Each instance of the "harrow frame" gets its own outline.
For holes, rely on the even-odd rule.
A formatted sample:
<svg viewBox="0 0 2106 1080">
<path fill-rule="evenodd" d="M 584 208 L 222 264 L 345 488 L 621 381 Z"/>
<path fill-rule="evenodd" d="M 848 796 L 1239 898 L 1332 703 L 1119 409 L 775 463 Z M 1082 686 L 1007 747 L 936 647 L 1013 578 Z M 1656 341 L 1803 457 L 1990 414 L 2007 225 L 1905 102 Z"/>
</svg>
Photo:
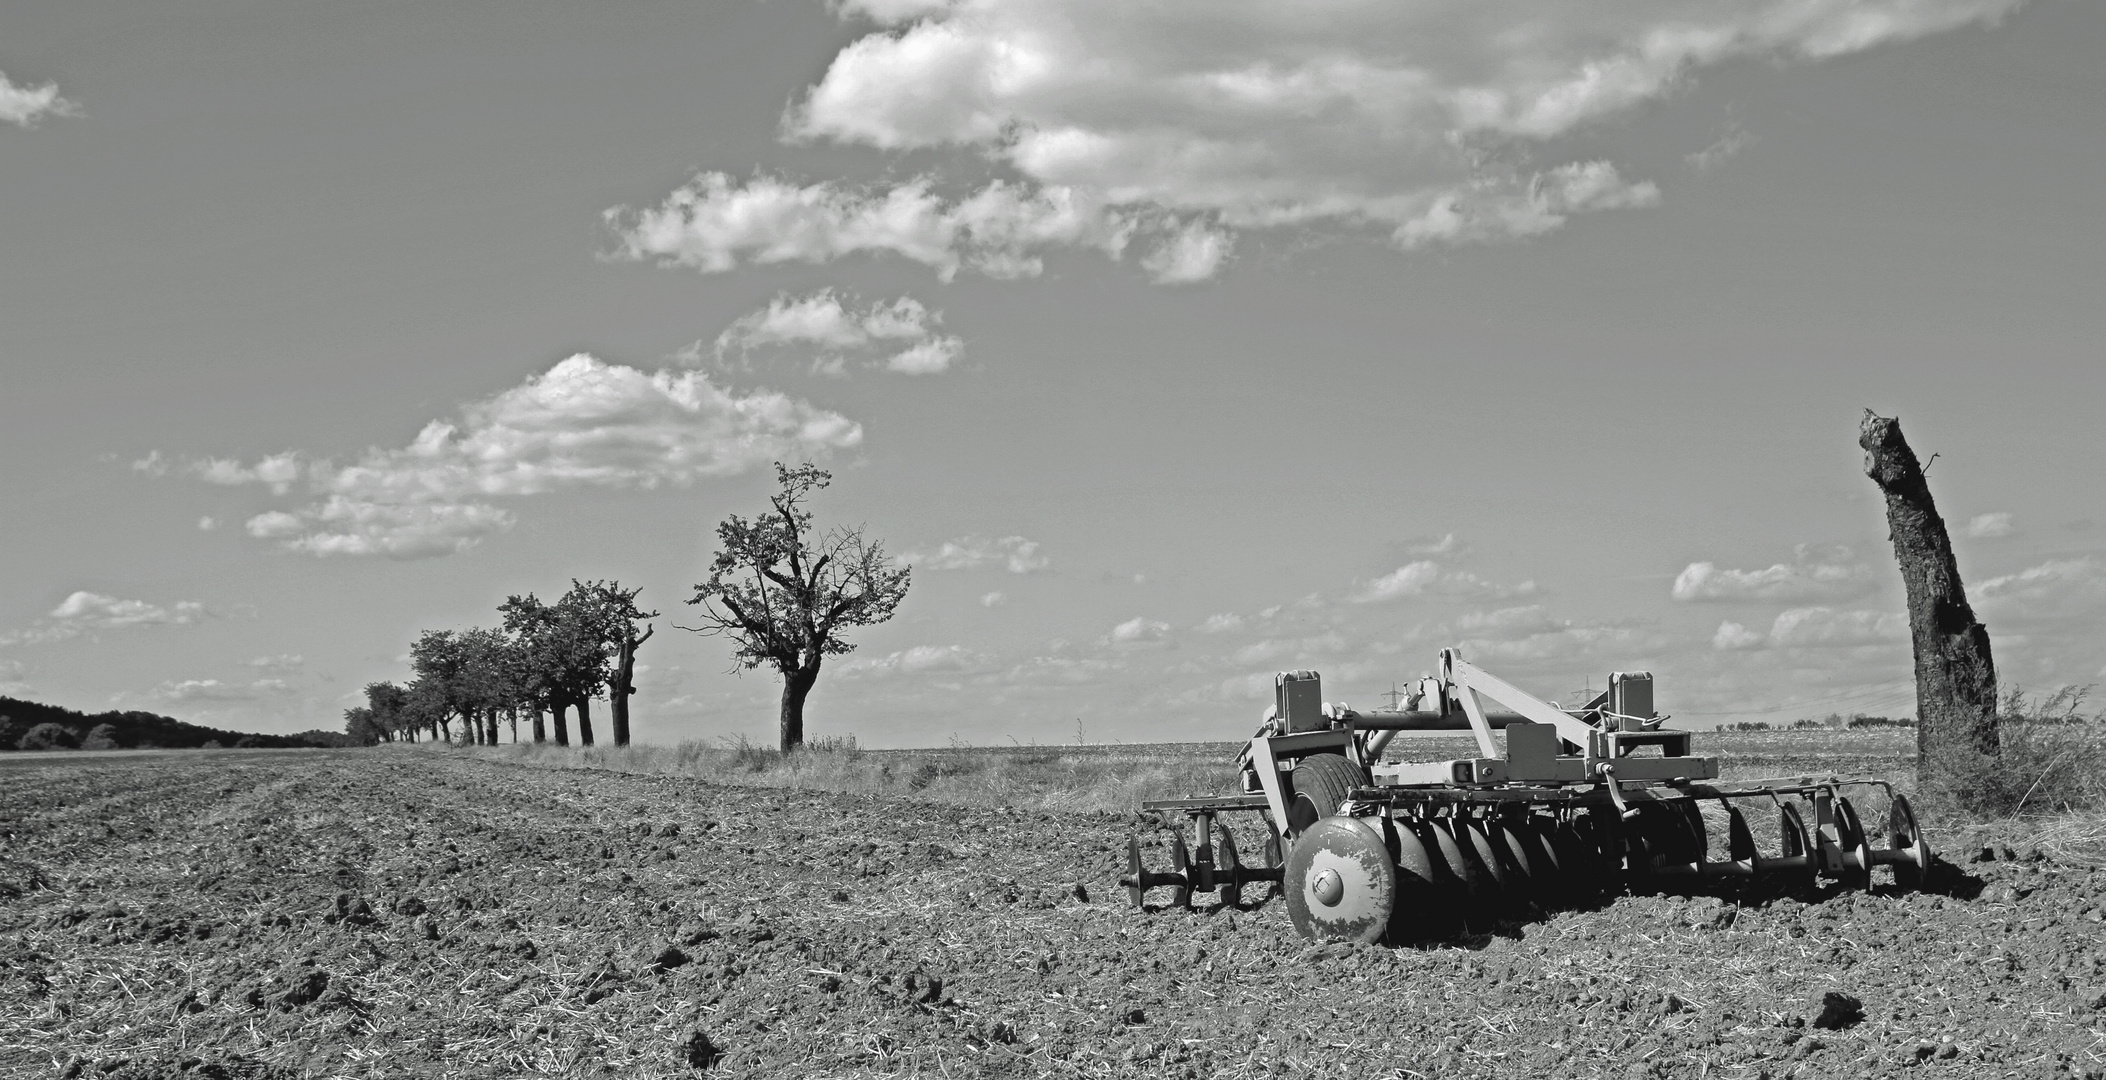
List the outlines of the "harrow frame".
<svg viewBox="0 0 2106 1080">
<path fill-rule="evenodd" d="M 1276 680 L 1276 705 L 1237 760 L 1246 794 L 1145 801 L 1143 811 L 1185 814 L 1193 840 L 1173 828 L 1170 872 L 1146 870 L 1138 837 L 1130 838 L 1123 885 L 1137 908 L 1152 889 L 1171 889 L 1171 906 L 1189 906 L 1196 894 L 1215 892 L 1223 905 L 1238 905 L 1249 884 L 1274 884 L 1286 898 L 1298 928 L 1312 939 L 1402 939 L 1425 930 L 1412 906 L 1438 908 L 1437 898 L 1482 898 L 1514 888 L 1538 898 L 1674 879 L 1780 879 L 1810 884 L 1822 877 L 1869 888 L 1875 869 L 1890 868 L 1897 889 L 1919 887 L 1932 859 L 1907 798 L 1882 778 L 1806 776 L 1719 782 L 1714 759 L 1690 755 L 1691 733 L 1663 728 L 1651 708 L 1651 675 L 1617 672 L 1603 694 L 1576 711 L 1538 700 L 1442 650 L 1440 678 L 1423 680 L 1414 704 L 1439 707 L 1366 713 L 1314 701 L 1319 679 L 1313 672 L 1282 673 Z M 1391 734 L 1399 730 L 1466 727 L 1476 736 L 1481 756 L 1448 761 L 1377 764 Z M 1220 814 L 1261 813 L 1270 829 L 1262 866 L 1246 866 Z M 1777 809 L 1777 854 L 1761 854 L 1739 803 L 1766 799 Z M 1847 791 L 1878 791 L 1890 807 L 1882 844 L 1874 845 Z M 1716 859 L 1705 804 L 1723 810 L 1725 842 Z M 1492 714 L 1476 698 L 1483 693 L 1512 711 Z M 1311 769 L 1310 791 L 1297 790 L 1296 773 Z M 1496 726 L 1507 729 L 1504 754 L 1489 734 Z M 1360 778 L 1339 791 L 1336 776 Z"/>
</svg>

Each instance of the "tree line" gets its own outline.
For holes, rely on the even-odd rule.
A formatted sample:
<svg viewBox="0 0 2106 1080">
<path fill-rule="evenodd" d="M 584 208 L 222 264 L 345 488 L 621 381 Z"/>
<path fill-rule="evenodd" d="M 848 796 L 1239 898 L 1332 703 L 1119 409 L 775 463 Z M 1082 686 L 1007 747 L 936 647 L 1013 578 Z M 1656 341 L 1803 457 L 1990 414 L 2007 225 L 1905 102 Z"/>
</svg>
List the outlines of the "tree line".
<svg viewBox="0 0 2106 1080">
<path fill-rule="evenodd" d="M 406 686 L 380 681 L 364 687 L 368 704 L 345 711 L 347 733 L 362 744 L 429 737 L 452 740 L 459 721 L 465 743 L 496 744 L 501 723 L 508 723 L 515 743 L 521 717 L 530 718 L 533 742 L 547 742 L 544 714 L 552 717 L 556 744 L 570 745 L 565 712 L 575 710 L 581 744 L 594 745 L 590 703 L 602 695 L 610 702 L 615 746 L 630 742 L 628 709 L 636 649 L 654 633 L 647 621 L 659 615 L 636 607 L 638 590 L 609 581 L 573 582 L 570 590 L 554 604 L 512 595 L 500 607 L 501 627 L 425 631 L 410 648 L 414 679 Z M 827 658 L 852 652 L 847 631 L 889 621 L 910 588 L 911 569 L 895 563 L 861 526 L 820 529 L 806 505 L 812 494 L 831 485 L 832 474 L 809 463 L 790 467 L 777 462 L 777 488 L 766 511 L 750 519 L 732 513 L 715 528 L 720 546 L 687 604 L 699 609 L 689 631 L 727 639 L 738 671 L 772 666 L 784 679 L 779 708 L 780 750 L 786 755 L 804 743 L 804 707 Z"/>
<path fill-rule="evenodd" d="M 410 647 L 412 678 L 406 686 L 385 680 L 365 686 L 366 704 L 345 711 L 345 732 L 360 743 L 436 739 L 494 746 L 505 724 L 516 743 L 522 718 L 529 722 L 532 742 L 547 742 L 552 724 L 555 744 L 571 745 L 568 715 L 575 713 L 579 742 L 588 747 L 596 743 L 590 704 L 600 697 L 609 701 L 614 745 L 630 743 L 629 709 L 636 651 L 655 632 L 648 622 L 659 613 L 640 610 L 635 601 L 641 590 L 612 581 L 573 581 L 570 589 L 552 604 L 531 594 L 510 596 L 499 608 L 500 626 L 424 631 Z"/>
</svg>

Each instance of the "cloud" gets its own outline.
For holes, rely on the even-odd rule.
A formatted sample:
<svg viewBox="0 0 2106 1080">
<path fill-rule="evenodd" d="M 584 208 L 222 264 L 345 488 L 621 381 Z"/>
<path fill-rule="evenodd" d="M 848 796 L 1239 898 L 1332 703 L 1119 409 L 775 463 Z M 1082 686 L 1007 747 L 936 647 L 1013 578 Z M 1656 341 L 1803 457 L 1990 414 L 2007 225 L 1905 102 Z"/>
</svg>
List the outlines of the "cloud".
<svg viewBox="0 0 2106 1080">
<path fill-rule="evenodd" d="M 2015 573 L 1987 579 L 1970 592 L 1984 619 L 2013 624 L 2039 624 L 2106 614 L 2106 567 L 2091 557 L 2051 560 Z"/>
<path fill-rule="evenodd" d="M 0 645 L 29 644 L 62 641 L 98 632 L 152 626 L 194 624 L 207 615 L 203 604 L 192 601 L 181 601 L 166 607 L 137 600 L 125 600 L 85 591 L 75 591 L 33 627 L 0 635 Z"/>
<path fill-rule="evenodd" d="M 164 681 L 148 693 L 150 697 L 170 703 L 231 703 L 256 701 L 286 696 L 295 692 L 291 685 L 280 679 L 261 679 L 247 683 L 232 683 L 214 679 Z"/>
<path fill-rule="evenodd" d="M 1386 232 L 1401 247 L 1485 242 L 1541 235 L 1579 214 L 1651 205 L 1661 197 L 1653 183 L 1625 179 L 1612 161 L 1571 158 L 1564 141 L 1665 97 L 1697 71 L 1737 60 L 1816 61 L 2000 18 L 2023 0 L 1648 0 L 1608 5 L 1430 2 L 1403 7 L 1374 0 L 1340 0 L 1320 5 L 1224 5 L 1185 0 L 1135 6 L 1075 0 L 849 0 L 837 10 L 876 27 L 844 47 L 783 120 L 787 137 L 889 150 L 952 149 L 1023 177 L 946 201 L 925 176 L 873 189 L 705 173 L 653 210 L 610 212 L 627 255 L 720 272 L 741 262 L 822 261 L 856 253 L 890 253 L 928 264 L 947 278 L 963 267 L 1003 277 L 1038 273 L 1040 250 L 1092 246 L 1116 258 L 1135 234 L 1158 243 L 1141 262 L 1160 281 L 1196 281 L 1217 272 L 1237 231 L 1316 223 Z"/>
<path fill-rule="evenodd" d="M 965 536 L 944 542 L 932 551 L 911 551 L 901 554 L 900 560 L 920 568 L 939 570 L 966 570 L 998 565 L 1003 566 L 1011 573 L 1022 574 L 1041 572 L 1050 568 L 1050 559 L 1038 553 L 1040 543 L 1013 535 L 995 539 L 973 536 Z"/>
<path fill-rule="evenodd" d="M 1767 632 L 1752 630 L 1736 622 L 1722 622 L 1713 638 L 1713 648 L 1721 650 L 1739 650 L 1769 648 L 1815 648 L 1880 645 L 1909 641 L 1910 632 L 1908 617 L 1903 613 L 1866 610 L 1840 610 L 1823 606 L 1791 608 L 1776 616 Z"/>
<path fill-rule="evenodd" d="M 1636 653 L 1655 651 L 1663 644 L 1654 634 L 1630 625 L 1611 623 L 1582 623 L 1555 617 L 1539 604 L 1464 614 L 1454 625 L 1451 632 L 1464 656 L 1477 661 L 1539 661 L 1572 659 L 1613 650 L 1624 660 L 1635 659 Z"/>
<path fill-rule="evenodd" d="M 1467 552 L 1467 545 L 1460 541 L 1455 533 L 1449 532 L 1437 539 L 1424 539 L 1406 544 L 1404 550 L 1406 554 L 1417 557 L 1455 557 Z"/>
<path fill-rule="evenodd" d="M 2009 512 L 1992 512 L 1975 516 L 1969 522 L 1966 529 L 1968 537 L 1977 539 L 2006 537 L 2014 534 L 2013 514 Z"/>
<path fill-rule="evenodd" d="M 713 351 L 720 364 L 735 350 L 743 362 L 756 350 L 772 347 L 806 347 L 821 350 L 821 365 L 843 365 L 851 354 L 863 354 L 865 365 L 910 375 L 934 374 L 947 370 L 964 348 L 961 338 L 936 333 L 942 317 L 910 297 L 901 297 L 889 303 L 874 302 L 859 310 L 829 288 L 801 298 L 780 294 L 765 308 L 740 317 L 717 337 Z"/>
<path fill-rule="evenodd" d="M 255 657 L 245 662 L 245 666 L 265 670 L 282 672 L 296 670 L 304 666 L 305 662 L 304 657 L 298 654 L 281 654 Z"/>
<path fill-rule="evenodd" d="M 991 591 L 981 596 L 980 602 L 983 607 L 991 608 L 1007 604 L 1007 596 L 1001 591 Z"/>
<path fill-rule="evenodd" d="M 1796 545 L 1792 560 L 1759 570 L 1722 569 L 1710 561 L 1690 563 L 1676 577 L 1670 594 L 1676 601 L 1740 601 L 1744 600 L 1809 601 L 1834 601 L 1862 594 L 1874 585 L 1870 567 L 1852 560 L 1852 551 L 1842 546 Z"/>
<path fill-rule="evenodd" d="M 0 696 L 25 697 L 30 691 L 30 685 L 20 679 L 26 668 L 20 661 L 0 660 Z"/>
<path fill-rule="evenodd" d="M 77 104 L 60 96 L 56 84 L 48 82 L 40 86 L 23 86 L 15 83 L 0 72 L 0 120 L 25 128 L 34 127 L 44 116 L 62 116 L 78 114 Z"/>
<path fill-rule="evenodd" d="M 871 676 L 878 677 L 935 673 L 969 672 L 981 669 L 987 662 L 986 655 L 959 645 L 933 646 L 923 645 L 894 652 L 882 657 L 856 658 L 841 666 L 843 676 Z"/>
<path fill-rule="evenodd" d="M 1036 276 L 1043 268 L 1040 252 L 1049 247 L 1092 247 L 1115 257 L 1126 247 L 1134 223 L 1094 198 L 1066 188 L 1050 187 L 1035 191 L 999 180 L 956 200 L 946 200 L 923 178 L 881 192 L 824 182 L 805 186 L 761 175 L 741 186 L 724 173 L 705 173 L 668 196 L 658 207 L 635 211 L 622 206 L 608 211 L 607 220 L 620 236 L 622 257 L 709 272 L 725 272 L 742 263 L 825 262 L 855 254 L 891 254 L 931 266 L 948 282 L 964 267 L 997 279 Z"/>
<path fill-rule="evenodd" d="M 1371 603 L 1431 595 L 1459 597 L 1502 598 L 1532 594 L 1537 590 L 1533 580 L 1513 586 L 1503 586 L 1465 571 L 1445 570 L 1433 560 L 1419 560 L 1407 564 L 1362 586 L 1350 599 L 1356 603 Z"/>
<path fill-rule="evenodd" d="M 1137 616 L 1113 627 L 1109 635 L 1109 642 L 1116 644 L 1129 644 L 1162 641 L 1171 629 L 1168 623 Z"/>
<path fill-rule="evenodd" d="M 1727 160 L 1757 141 L 1755 136 L 1736 124 L 1730 124 L 1718 140 L 1700 150 L 1685 155 L 1684 160 L 1696 172 L 1709 172 L 1719 167 Z"/>
<path fill-rule="evenodd" d="M 1211 634 L 1229 632 L 1240 629 L 1245 625 L 1245 619 L 1236 613 L 1218 613 L 1208 617 L 1198 628 L 1201 632 Z"/>
<path fill-rule="evenodd" d="M 272 455 L 252 465 L 214 459 L 187 465 L 184 472 L 213 483 L 261 484 L 282 495 L 302 479 L 315 500 L 301 506 L 257 514 L 245 524 L 250 536 L 279 542 L 286 550 L 313 555 L 379 555 L 410 558 L 455 554 L 514 524 L 515 515 L 488 500 L 586 488 L 654 489 L 734 474 L 775 460 L 811 458 L 861 443 L 861 426 L 840 415 L 766 389 L 742 395 L 714 385 L 703 372 L 644 371 L 578 354 L 513 388 L 463 407 L 456 421 L 431 421 L 406 448 L 370 450 L 347 466 L 295 453 Z"/>
<path fill-rule="evenodd" d="M 200 518 L 197 524 L 197 528 L 201 531 L 214 531 L 218 526 L 218 522 L 216 518 L 208 515 Z"/>
</svg>

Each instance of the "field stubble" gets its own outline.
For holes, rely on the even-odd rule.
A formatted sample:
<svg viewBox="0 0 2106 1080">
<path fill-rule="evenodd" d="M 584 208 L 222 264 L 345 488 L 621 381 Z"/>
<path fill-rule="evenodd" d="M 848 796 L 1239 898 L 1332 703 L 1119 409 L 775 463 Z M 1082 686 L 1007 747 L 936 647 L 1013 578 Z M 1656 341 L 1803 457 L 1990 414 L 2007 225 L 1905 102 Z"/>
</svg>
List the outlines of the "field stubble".
<svg viewBox="0 0 2106 1080">
<path fill-rule="evenodd" d="M 1587 911 L 1512 910 L 1491 932 L 1402 950 L 1308 946 L 1275 902 L 1140 915 L 1113 886 L 1139 798 L 1220 791 L 1226 746 L 831 752 L 780 763 L 746 748 L 421 752 L 403 748 L 232 760 L 133 758 L 6 770 L 0 813 L 0 1074 L 85 1076 L 718 1075 L 1273 1076 L 2100 1076 L 2106 1039 L 2105 871 L 2011 823 L 1950 827 L 1933 838 L 1951 859 L 1931 893 L 1770 892 L 1628 895 Z M 1904 779 L 1905 733 L 1726 734 L 1703 741 L 1738 776 L 1855 772 Z M 1862 1020 L 1824 1010 L 1827 993 L 1860 1001 Z M 1424 739 L 1412 753 L 1447 754 L 1466 744 Z"/>
</svg>

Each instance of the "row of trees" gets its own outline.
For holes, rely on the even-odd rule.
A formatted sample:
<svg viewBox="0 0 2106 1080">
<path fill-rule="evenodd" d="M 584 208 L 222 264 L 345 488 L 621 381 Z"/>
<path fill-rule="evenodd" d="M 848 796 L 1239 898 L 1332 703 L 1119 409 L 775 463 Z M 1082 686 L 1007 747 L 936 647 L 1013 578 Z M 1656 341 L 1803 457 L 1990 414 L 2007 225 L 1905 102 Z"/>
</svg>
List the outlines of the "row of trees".
<svg viewBox="0 0 2106 1080">
<path fill-rule="evenodd" d="M 461 722 L 467 742 L 494 744 L 501 722 L 510 722 L 515 743 L 522 714 L 531 718 L 533 741 L 545 742 L 544 712 L 553 716 L 556 743 L 569 746 L 566 710 L 575 709 L 582 744 L 594 744 L 589 703 L 603 693 L 611 702 L 615 745 L 629 743 L 628 707 L 636 649 L 653 634 L 647 623 L 659 613 L 637 609 L 637 589 L 623 589 L 617 582 L 573 582 L 571 590 L 551 606 L 532 596 L 511 596 L 500 607 L 502 628 L 425 632 L 410 649 L 416 677 L 407 687 L 385 682 L 366 686 L 367 705 L 346 711 L 347 733 L 364 743 L 429 736 L 452 739 L 454 721 Z M 727 639 L 739 671 L 771 666 L 784 678 L 779 710 L 780 749 L 786 755 L 804 742 L 804 708 L 826 659 L 853 651 L 845 632 L 889 620 L 911 586 L 911 569 L 896 564 L 858 527 L 818 528 L 805 504 L 813 493 L 830 485 L 831 474 L 810 464 L 791 467 L 776 463 L 777 483 L 768 511 L 750 519 L 731 514 L 716 527 L 720 548 L 687 604 L 699 608 L 691 631 Z"/>
<path fill-rule="evenodd" d="M 499 608 L 501 627 L 425 631 L 410 648 L 413 678 L 407 686 L 381 681 L 365 686 L 366 704 L 346 711 L 346 732 L 363 743 L 430 738 L 453 740 L 458 722 L 462 741 L 486 746 L 498 742 L 501 724 L 508 724 L 517 743 L 521 718 L 528 718 L 534 743 L 549 740 L 544 717 L 552 718 L 555 743 L 570 745 L 569 713 L 575 712 L 581 744 L 595 744 L 590 702 L 602 696 L 610 702 L 614 744 L 630 742 L 629 709 L 636 651 L 655 631 L 647 622 L 659 613 L 640 610 L 635 601 L 640 589 L 622 587 L 617 581 L 573 581 L 571 589 L 552 605 L 531 594 L 509 597 Z"/>
</svg>

